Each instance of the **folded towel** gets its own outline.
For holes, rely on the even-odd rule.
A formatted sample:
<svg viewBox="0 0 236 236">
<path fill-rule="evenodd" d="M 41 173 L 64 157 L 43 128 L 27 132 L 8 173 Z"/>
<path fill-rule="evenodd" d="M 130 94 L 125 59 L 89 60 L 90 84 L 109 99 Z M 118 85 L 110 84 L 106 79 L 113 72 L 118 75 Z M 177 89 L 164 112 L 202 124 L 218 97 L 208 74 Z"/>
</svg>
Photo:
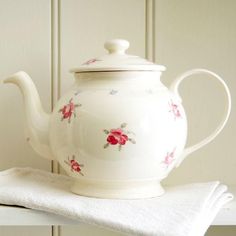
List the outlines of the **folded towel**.
<svg viewBox="0 0 236 236">
<path fill-rule="evenodd" d="M 75 219 L 85 223 L 97 225 L 101 227 L 105 227 L 131 235 L 180 236 L 200 236 L 204 234 L 221 207 L 233 198 L 232 194 L 226 192 L 227 187 L 216 182 L 199 183 L 166 188 L 166 192 L 163 196 L 149 199 L 131 200 L 101 199 L 97 198 L 93 198 L 76 195 L 70 192 L 70 187 L 73 180 L 69 177 L 29 168 L 14 168 L 0 172 L 0 203 L 10 205 L 18 205 L 34 209 L 55 213 Z"/>
</svg>

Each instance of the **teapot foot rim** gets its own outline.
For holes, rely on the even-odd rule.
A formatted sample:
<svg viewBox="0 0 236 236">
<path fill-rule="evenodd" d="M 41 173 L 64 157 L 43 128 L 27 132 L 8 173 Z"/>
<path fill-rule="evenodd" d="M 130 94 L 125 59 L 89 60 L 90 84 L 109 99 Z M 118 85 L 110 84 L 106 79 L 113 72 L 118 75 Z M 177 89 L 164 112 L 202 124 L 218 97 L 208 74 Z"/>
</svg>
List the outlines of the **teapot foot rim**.
<svg viewBox="0 0 236 236">
<path fill-rule="evenodd" d="M 74 194 L 90 197 L 100 198 L 117 199 L 136 199 L 151 198 L 158 197 L 164 194 L 165 191 L 161 185 L 159 180 L 151 181 L 135 181 L 132 183 L 123 181 L 118 184 L 116 182 L 107 184 L 104 184 L 104 182 L 95 181 L 93 182 L 80 181 L 76 180 L 70 189 Z"/>
</svg>

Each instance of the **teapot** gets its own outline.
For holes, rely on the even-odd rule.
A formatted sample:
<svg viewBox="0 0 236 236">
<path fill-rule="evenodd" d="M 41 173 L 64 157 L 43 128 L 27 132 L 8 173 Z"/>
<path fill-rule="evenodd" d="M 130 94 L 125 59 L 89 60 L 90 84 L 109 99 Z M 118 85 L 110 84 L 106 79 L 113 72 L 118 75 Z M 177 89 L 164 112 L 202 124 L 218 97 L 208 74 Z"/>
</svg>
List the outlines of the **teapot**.
<svg viewBox="0 0 236 236">
<path fill-rule="evenodd" d="M 182 74 L 173 82 L 169 89 L 160 81 L 161 73 L 167 68 L 136 56 L 126 54 L 130 42 L 120 39 L 114 39 L 106 42 L 104 46 L 109 51 L 106 55 L 90 59 L 78 67 L 71 70 L 75 78 L 74 84 L 59 100 L 55 106 L 52 113 L 48 114 L 43 110 L 37 90 L 29 75 L 22 71 L 16 73 L 4 80 L 5 83 L 14 83 L 21 89 L 24 99 L 26 117 L 27 133 L 26 139 L 37 153 L 46 158 L 58 161 L 67 174 L 74 179 L 74 184 L 70 190 L 76 194 L 93 197 L 127 199 L 149 198 L 162 195 L 164 190 L 160 182 L 191 153 L 202 147 L 214 139 L 221 131 L 228 120 L 231 108 L 231 96 L 227 86 L 220 76 L 206 69 L 193 69 Z M 194 74 L 205 73 L 218 80 L 225 89 L 228 105 L 222 121 L 212 134 L 193 146 L 185 147 L 188 129 L 186 116 L 178 89 L 182 81 Z"/>
</svg>

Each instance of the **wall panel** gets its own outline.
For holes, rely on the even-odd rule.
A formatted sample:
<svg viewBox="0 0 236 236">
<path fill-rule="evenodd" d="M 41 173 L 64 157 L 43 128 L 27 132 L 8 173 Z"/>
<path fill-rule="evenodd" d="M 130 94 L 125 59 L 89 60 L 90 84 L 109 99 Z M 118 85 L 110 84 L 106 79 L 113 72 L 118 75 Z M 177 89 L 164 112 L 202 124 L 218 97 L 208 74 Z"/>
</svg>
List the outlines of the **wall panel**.
<svg viewBox="0 0 236 236">
<path fill-rule="evenodd" d="M 89 59 L 106 53 L 103 47 L 104 41 L 114 38 L 123 38 L 129 40 L 131 44 L 130 50 L 127 52 L 143 56 L 145 56 L 145 1 L 143 0 L 135 1 L 137 0 L 91 0 L 87 1 L 83 0 L 70 0 L 66 1 L 61 1 L 61 19 L 60 23 L 61 27 L 60 31 L 61 53 L 61 90 L 62 92 L 68 89 L 73 82 L 73 76 L 68 72 L 70 68 L 76 67 Z"/>
<path fill-rule="evenodd" d="M 236 60 L 236 46 L 235 42 L 236 34 L 236 29 L 235 25 L 236 19 L 235 11 L 236 7 L 236 2 L 232 0 L 224 1 L 216 0 L 202 0 L 198 1 L 190 0 L 176 1 L 156 0 L 155 17 L 155 54 L 156 62 L 163 64 L 167 66 L 167 70 L 164 74 L 162 80 L 165 84 L 169 85 L 177 75 L 186 70 L 197 67 L 204 68 L 214 71 L 223 77 L 230 89 L 232 94 L 232 113 L 229 121 L 226 127 L 220 135 L 210 144 L 193 154 L 177 169 L 173 172 L 165 182 L 167 184 L 173 184 L 198 181 L 220 180 L 228 184 L 235 184 L 235 173 L 236 159 L 231 155 L 234 153 L 236 122 L 235 104 L 236 88 L 235 76 L 236 72 L 235 62 Z M 183 99 L 183 103 L 186 109 L 189 123 L 189 135 L 188 144 L 198 141 L 215 129 L 221 118 L 225 105 L 225 98 L 223 90 L 218 83 L 206 76 L 194 76 L 193 79 L 182 83 L 181 92 Z"/>
<path fill-rule="evenodd" d="M 50 109 L 50 83 L 50 54 L 51 50 L 50 39 L 50 1 L 46 0 L 26 0 L 16 1 L 12 0 L 6 1 L 1 0 L 0 17 L 0 80 L 7 76 L 20 70 L 24 70 L 31 75 L 40 93 L 44 107 L 48 112 Z M 1 112 L 0 121 L 0 170 L 16 166 L 30 166 L 45 169 L 50 169 L 50 161 L 43 160 L 36 154 L 27 143 L 24 136 L 24 118 L 23 101 L 20 93 L 18 89 L 12 85 L 0 85 L 0 108 Z"/>
</svg>

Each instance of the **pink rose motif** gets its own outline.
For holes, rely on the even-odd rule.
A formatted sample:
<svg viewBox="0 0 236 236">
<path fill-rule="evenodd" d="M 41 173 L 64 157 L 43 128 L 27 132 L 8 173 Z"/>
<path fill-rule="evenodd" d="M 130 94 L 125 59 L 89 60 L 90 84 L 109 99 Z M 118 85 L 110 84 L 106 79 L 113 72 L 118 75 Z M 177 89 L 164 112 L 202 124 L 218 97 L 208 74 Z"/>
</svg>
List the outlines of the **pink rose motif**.
<svg viewBox="0 0 236 236">
<path fill-rule="evenodd" d="M 175 152 L 176 148 L 174 148 L 172 152 L 169 153 L 168 151 L 163 162 L 166 166 L 167 168 L 174 160 Z"/>
<path fill-rule="evenodd" d="M 82 172 L 82 169 L 80 169 L 84 167 L 84 166 L 83 164 L 79 164 L 75 158 L 74 154 L 72 157 L 72 158 L 71 160 L 68 156 L 68 160 L 65 160 L 65 163 L 71 167 L 71 171 L 73 172 L 77 172 L 83 176 L 84 176 Z"/>
<path fill-rule="evenodd" d="M 81 106 L 81 104 L 74 104 L 73 100 L 72 102 L 73 99 L 70 99 L 69 103 L 63 106 L 64 107 L 60 109 L 59 112 L 62 113 L 62 117 L 61 120 L 63 121 L 64 119 L 68 119 L 69 124 L 71 120 L 71 117 L 73 114 L 75 118 L 76 116 L 76 115 L 75 111 L 76 107 Z"/>
<path fill-rule="evenodd" d="M 119 129 L 112 129 L 110 132 L 109 136 L 107 138 L 107 142 L 111 144 L 112 145 L 120 144 L 121 145 L 125 145 L 128 140 L 128 136 L 125 134 L 124 134 L 122 129 L 118 128 Z"/>
<path fill-rule="evenodd" d="M 135 135 L 133 132 L 128 131 L 124 130 L 127 124 L 125 123 L 123 123 L 119 128 L 108 130 L 106 130 L 105 128 L 104 133 L 108 135 L 106 140 L 107 142 L 104 146 L 104 148 L 106 148 L 110 145 L 118 145 L 119 151 L 121 150 L 122 146 L 124 146 L 127 142 L 128 141 L 134 144 L 136 143 L 135 140 L 129 137 L 128 134 Z"/>
<path fill-rule="evenodd" d="M 181 113 L 180 112 L 177 104 L 173 103 L 172 99 L 170 103 L 169 101 L 170 111 L 168 112 L 172 112 L 174 116 L 175 119 L 180 118 L 181 118 Z"/>
<path fill-rule="evenodd" d="M 82 64 L 83 65 L 89 65 L 98 61 L 102 61 L 95 58 L 94 58 L 92 59 L 91 59 Z"/>
</svg>

